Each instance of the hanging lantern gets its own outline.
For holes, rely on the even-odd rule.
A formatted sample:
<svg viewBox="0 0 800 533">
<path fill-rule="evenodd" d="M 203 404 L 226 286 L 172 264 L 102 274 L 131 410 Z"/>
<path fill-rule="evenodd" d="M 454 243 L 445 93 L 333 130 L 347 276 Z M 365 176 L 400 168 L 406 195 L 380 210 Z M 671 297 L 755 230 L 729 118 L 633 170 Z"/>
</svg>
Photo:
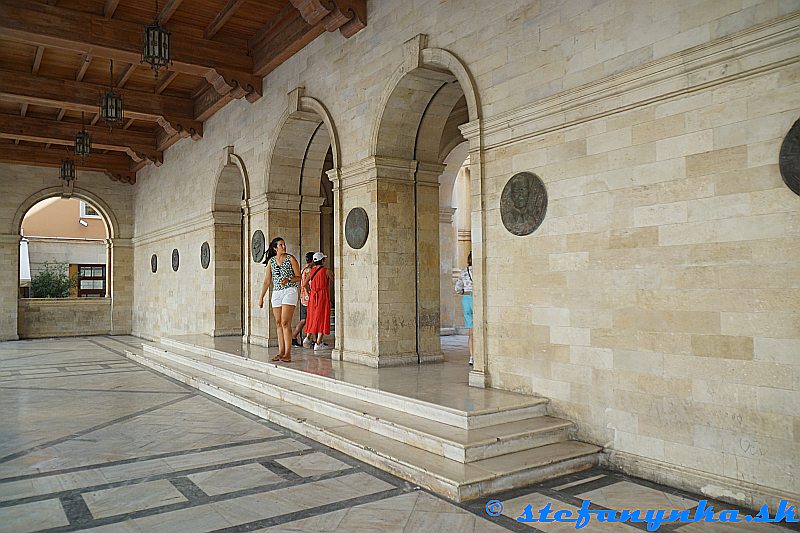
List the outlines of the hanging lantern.
<svg viewBox="0 0 800 533">
<path fill-rule="evenodd" d="M 64 181 L 68 183 L 76 179 L 76 171 L 75 164 L 74 160 L 70 159 L 62 159 L 60 165 L 60 169 L 59 178 Z"/>
<path fill-rule="evenodd" d="M 142 62 L 150 64 L 156 78 L 157 78 L 161 68 L 171 64 L 170 53 L 170 33 L 158 23 L 158 3 L 156 0 L 156 17 L 152 23 L 145 26 L 144 31 L 144 38 L 142 56 Z"/>
<path fill-rule="evenodd" d="M 101 99 L 100 110 L 100 118 L 111 128 L 122 125 L 124 121 L 123 110 L 123 101 L 122 96 L 116 95 L 113 91 L 113 61 L 112 59 L 110 70 L 110 82 L 109 91 L 104 94 Z"/>
<path fill-rule="evenodd" d="M 74 151 L 76 155 L 80 157 L 83 162 L 84 158 L 91 153 L 91 135 L 85 130 L 84 121 L 84 114 L 82 111 L 82 129 L 76 134 L 74 146 Z"/>
</svg>

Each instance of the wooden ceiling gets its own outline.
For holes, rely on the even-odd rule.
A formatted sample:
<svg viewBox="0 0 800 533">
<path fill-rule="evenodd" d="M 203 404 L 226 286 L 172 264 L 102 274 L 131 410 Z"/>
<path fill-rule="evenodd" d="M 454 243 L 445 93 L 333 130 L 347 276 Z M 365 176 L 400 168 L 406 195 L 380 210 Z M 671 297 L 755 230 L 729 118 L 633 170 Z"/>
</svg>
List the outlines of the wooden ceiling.
<svg viewBox="0 0 800 533">
<path fill-rule="evenodd" d="M 366 26 L 366 0 L 159 0 L 136 0 L 0 0 L 0 162 L 57 167 L 72 147 L 82 119 L 93 138 L 92 153 L 83 161 L 76 159 L 78 170 L 100 170 L 119 182 L 134 183 L 137 170 L 148 164 L 161 165 L 165 150 L 181 138 L 202 139 L 204 121 L 233 99 L 258 100 L 262 94 L 261 78 L 325 31 L 339 31 L 348 38 Z M 156 19 L 171 32 L 171 65 L 156 76 L 149 66 L 140 62 L 144 26 Z M 99 100 L 110 84 L 124 98 L 125 125 L 111 130 L 99 120 Z"/>
</svg>

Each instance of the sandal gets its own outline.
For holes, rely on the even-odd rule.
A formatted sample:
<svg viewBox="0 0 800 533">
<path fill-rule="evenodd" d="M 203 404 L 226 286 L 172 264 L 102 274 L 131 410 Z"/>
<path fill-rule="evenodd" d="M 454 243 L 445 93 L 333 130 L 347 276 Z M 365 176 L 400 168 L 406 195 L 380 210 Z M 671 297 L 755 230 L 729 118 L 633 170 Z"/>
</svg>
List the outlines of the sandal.
<svg viewBox="0 0 800 533">
<path fill-rule="evenodd" d="M 284 356 L 283 354 L 279 354 L 277 355 L 270 360 L 274 362 L 282 361 Z"/>
<path fill-rule="evenodd" d="M 291 363 L 292 361 L 291 356 L 281 356 L 280 359 L 281 362 L 287 363 Z"/>
</svg>

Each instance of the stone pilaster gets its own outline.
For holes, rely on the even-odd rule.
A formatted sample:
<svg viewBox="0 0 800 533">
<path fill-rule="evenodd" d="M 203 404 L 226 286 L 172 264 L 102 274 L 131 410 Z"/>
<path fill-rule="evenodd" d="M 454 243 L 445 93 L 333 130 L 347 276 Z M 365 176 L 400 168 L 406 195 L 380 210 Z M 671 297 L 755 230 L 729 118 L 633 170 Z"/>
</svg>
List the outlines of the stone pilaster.
<svg viewBox="0 0 800 533">
<path fill-rule="evenodd" d="M 211 259 L 211 268 L 213 268 L 214 300 L 213 327 L 211 334 L 215 336 L 242 335 L 242 234 L 242 217 L 241 212 L 222 212 L 213 212 L 213 251 Z"/>
<path fill-rule="evenodd" d="M 116 335 L 131 334 L 134 298 L 134 270 L 133 247 L 131 239 L 119 238 L 109 239 L 110 247 L 110 261 L 108 270 L 109 274 L 108 286 L 110 287 L 111 303 L 111 334 Z"/>
<path fill-rule="evenodd" d="M 19 282 L 19 250 L 20 236 L 15 234 L 0 234 L 0 307 L 3 311 L 0 315 L 0 340 L 18 340 L 18 310 Z"/>
</svg>

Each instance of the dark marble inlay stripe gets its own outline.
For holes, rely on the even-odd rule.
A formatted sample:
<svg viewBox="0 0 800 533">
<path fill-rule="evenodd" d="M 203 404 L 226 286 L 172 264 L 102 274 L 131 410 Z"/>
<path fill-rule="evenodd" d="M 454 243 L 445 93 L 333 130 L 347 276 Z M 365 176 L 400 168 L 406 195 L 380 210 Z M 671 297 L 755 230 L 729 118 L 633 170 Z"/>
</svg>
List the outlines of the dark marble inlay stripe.
<svg viewBox="0 0 800 533">
<path fill-rule="evenodd" d="M 268 527 L 292 522 L 303 519 L 326 514 L 360 505 L 378 501 L 401 495 L 408 492 L 401 488 L 393 488 L 373 494 L 357 497 L 299 511 L 255 521 L 230 527 L 214 530 L 213 533 L 231 533 L 251 531 Z"/>
<path fill-rule="evenodd" d="M 185 477 L 179 477 L 168 479 L 171 483 L 190 503 L 194 505 L 208 498 L 208 495 L 193 482 L 189 478 L 184 476 Z"/>
<path fill-rule="evenodd" d="M 42 363 L 23 366 L 14 366 L 6 367 L 0 366 L 0 369 L 5 370 L 32 369 L 56 367 L 73 366 L 73 367 L 80 366 L 85 366 L 107 364 L 118 364 L 121 362 L 114 360 L 104 360 L 90 361 L 80 360 L 82 361 L 68 362 L 60 361 L 48 363 Z"/>
<path fill-rule="evenodd" d="M 268 460 L 266 461 L 261 461 L 260 464 L 277 475 L 287 480 L 296 482 L 304 479 L 304 478 L 291 470 L 278 463 L 273 460 Z"/>
<path fill-rule="evenodd" d="M 109 375 L 129 373 L 136 373 L 143 372 L 143 369 L 135 368 L 127 370 L 114 370 L 110 371 L 104 370 L 80 372 L 81 373 L 59 374 L 51 374 L 43 375 L 39 374 L 23 375 L 15 379 L 0 379 L 0 383 L 15 382 L 23 380 L 52 379 L 57 379 L 72 378 L 84 376 L 103 375 Z"/>
<path fill-rule="evenodd" d="M 35 350 L 41 353 L 30 354 L 28 355 L 22 355 L 14 357 L 0 357 L 0 362 L 13 361 L 35 357 L 42 357 L 52 355 L 60 355 L 66 353 L 71 353 L 79 351 L 74 349 L 67 350 L 49 351 L 50 350 L 44 351 L 40 348 Z"/>
<path fill-rule="evenodd" d="M 84 526 L 92 521 L 93 517 L 88 507 L 80 494 L 69 494 L 59 498 L 67 518 L 71 526 Z"/>
<path fill-rule="evenodd" d="M 254 439 L 243 441 L 185 450 L 155 454 L 140 457 L 74 467 L 44 472 L 39 472 L 5 478 L 0 478 L 0 484 L 15 481 L 38 478 L 96 469 L 116 466 L 173 457 L 178 457 L 205 452 L 227 449 L 233 449 L 242 446 L 257 444 L 286 439 L 286 435 L 277 435 L 277 436 Z"/>
<path fill-rule="evenodd" d="M 0 464 L 26 455 L 33 452 L 71 440 L 90 433 L 137 417 L 180 402 L 192 397 L 193 396 L 181 395 L 181 397 L 170 400 L 149 408 L 144 409 L 134 413 L 117 418 L 57 439 L 52 440 L 18 452 L 0 458 Z"/>
<path fill-rule="evenodd" d="M 76 524 L 48 529 L 47 532 L 55 533 L 113 524 L 128 520 L 180 510 L 216 502 L 236 499 L 241 497 L 299 486 L 326 479 L 341 477 L 346 474 L 335 472 L 317 479 L 305 479 L 300 482 L 290 481 L 247 489 L 213 496 L 203 496 L 196 494 L 197 498 L 188 502 L 178 502 L 166 505 L 93 520 L 87 523 Z M 409 492 L 402 488 L 393 488 L 385 491 L 332 504 L 309 509 L 286 515 L 292 517 L 284 521 L 291 521 L 317 514 L 321 514 L 363 503 L 366 503 Z M 81 493 L 98 490 L 94 487 L 69 492 L 64 497 L 77 496 Z M 239 529 L 235 531 L 246 531 L 257 529 L 256 525 L 264 520 L 247 524 L 251 529 Z M 155 479 L 171 479 L 166 476 L 162 477 L 152 476 L 141 479 L 144 481 L 151 481 Z M 113 486 L 121 486 L 126 483 L 118 483 Z M 314 512 L 315 508 L 320 511 Z"/>
<path fill-rule="evenodd" d="M 102 338 L 110 340 L 128 347 L 136 349 L 137 348 L 141 348 L 141 343 L 131 343 L 123 341 L 113 336 L 103 336 Z"/>
</svg>

